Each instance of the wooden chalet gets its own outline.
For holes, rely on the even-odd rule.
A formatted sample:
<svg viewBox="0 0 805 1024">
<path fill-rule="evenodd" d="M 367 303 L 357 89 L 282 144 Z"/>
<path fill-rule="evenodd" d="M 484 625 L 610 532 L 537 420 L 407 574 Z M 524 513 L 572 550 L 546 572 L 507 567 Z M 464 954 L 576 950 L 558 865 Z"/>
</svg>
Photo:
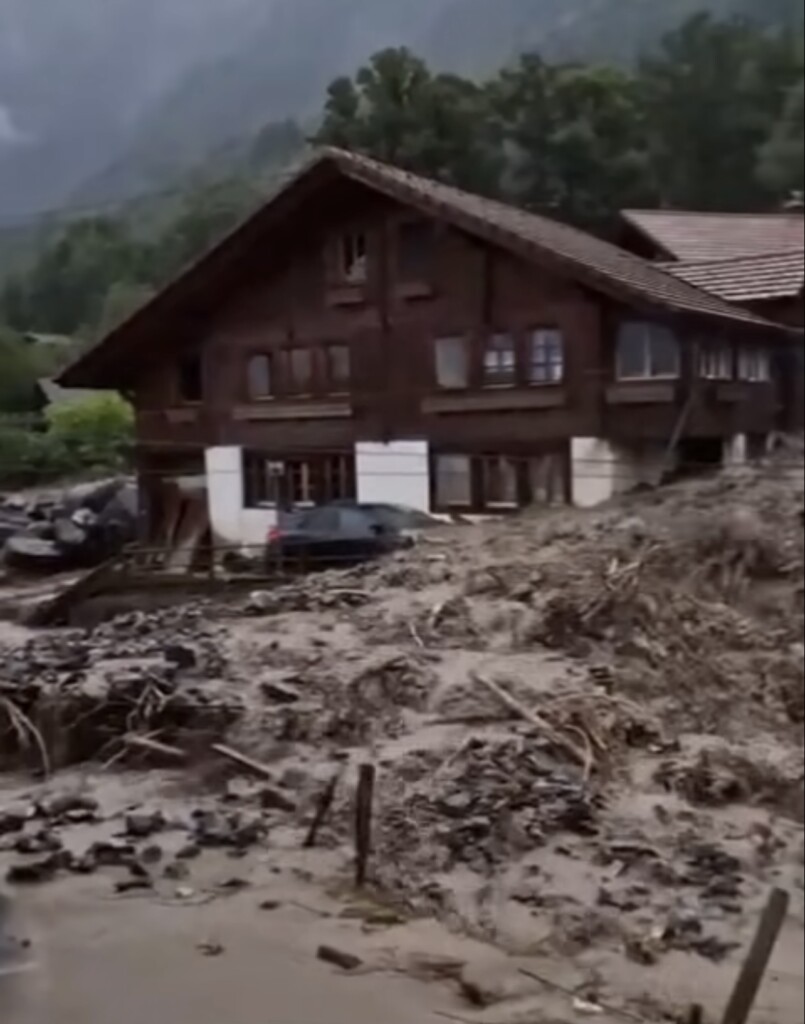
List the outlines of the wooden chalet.
<svg viewBox="0 0 805 1024">
<path fill-rule="evenodd" d="M 779 424 L 785 389 L 776 372 L 779 354 L 801 344 L 801 335 L 637 255 L 562 224 L 340 150 L 324 150 L 252 217 L 65 372 L 60 383 L 70 387 L 114 388 L 129 393 L 136 407 L 139 471 L 153 510 L 160 505 L 160 480 L 205 474 L 209 513 L 215 537 L 237 544 L 260 544 L 280 509 L 342 498 L 396 502 L 428 510 L 496 513 L 533 504 L 572 502 L 588 507 L 657 476 L 680 460 L 716 462 L 762 449 Z"/>
</svg>

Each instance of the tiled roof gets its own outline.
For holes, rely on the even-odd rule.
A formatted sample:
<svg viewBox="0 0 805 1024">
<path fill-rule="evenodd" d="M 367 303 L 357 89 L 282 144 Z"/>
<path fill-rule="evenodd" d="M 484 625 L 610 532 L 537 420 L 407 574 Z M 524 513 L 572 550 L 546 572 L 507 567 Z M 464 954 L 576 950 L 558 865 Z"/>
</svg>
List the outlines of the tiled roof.
<svg viewBox="0 0 805 1024">
<path fill-rule="evenodd" d="M 727 260 L 667 263 L 663 265 L 668 272 L 689 283 L 731 302 L 747 302 L 797 297 L 802 292 L 805 285 L 805 252 L 800 250 L 757 256 L 744 256 Z"/>
<path fill-rule="evenodd" d="M 757 214 L 703 213 L 682 211 L 644 210 L 624 210 L 622 218 L 666 253 L 669 259 L 684 261 L 707 261 L 732 258 L 744 255 L 763 255 L 805 248 L 805 221 L 801 212 L 788 212 Z"/>
<path fill-rule="evenodd" d="M 685 282 L 640 257 L 568 225 L 495 201 L 486 199 L 343 150 L 329 148 L 319 152 L 259 210 L 115 330 L 64 371 L 59 382 L 68 386 L 119 386 L 125 357 L 159 334 L 163 316 L 177 314 L 189 300 L 215 293 L 215 284 L 228 274 L 230 280 L 254 253 L 265 250 L 266 240 L 299 209 L 313 190 L 332 181 L 333 174 L 346 177 L 485 240 L 582 283 L 593 290 L 633 306 L 697 316 L 748 327 L 757 327 L 783 333 L 785 329 Z"/>
<path fill-rule="evenodd" d="M 625 300 L 678 312 L 696 314 L 747 323 L 763 323 L 760 319 L 676 278 L 649 261 L 573 227 L 501 202 L 483 198 L 389 166 L 368 158 L 339 150 L 327 150 L 326 155 L 338 164 L 343 173 L 389 195 L 452 221 L 472 233 L 479 234 L 507 248 L 517 248 L 526 256 L 541 257 L 560 266 L 569 276 L 583 280 L 592 287 Z"/>
</svg>

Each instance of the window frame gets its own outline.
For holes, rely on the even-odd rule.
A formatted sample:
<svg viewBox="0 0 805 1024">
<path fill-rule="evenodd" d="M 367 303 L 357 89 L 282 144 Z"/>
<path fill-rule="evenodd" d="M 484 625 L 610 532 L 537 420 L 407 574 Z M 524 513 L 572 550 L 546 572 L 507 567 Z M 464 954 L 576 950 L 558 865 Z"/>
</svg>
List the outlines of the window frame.
<svg viewBox="0 0 805 1024">
<path fill-rule="evenodd" d="M 627 383 L 665 382 L 680 380 L 682 373 L 682 352 L 680 340 L 676 333 L 667 325 L 651 321 L 637 320 L 623 320 L 618 325 L 615 348 L 615 377 L 617 381 Z M 638 327 L 642 329 L 641 339 L 643 360 L 643 372 L 639 374 L 624 374 L 621 368 L 621 346 L 626 342 L 621 332 Z M 676 369 L 670 373 L 653 373 L 651 346 L 656 331 L 666 332 L 675 344 Z"/>
<path fill-rule="evenodd" d="M 433 458 L 433 481 L 434 505 L 437 509 L 452 510 L 460 509 L 465 511 L 472 509 L 474 502 L 474 472 L 473 457 L 465 453 L 457 452 L 436 452 Z M 454 460 L 464 462 L 466 469 L 466 485 L 467 495 L 466 500 L 451 500 L 443 501 L 440 490 L 441 480 L 440 470 L 442 465 L 447 460 Z"/>
<path fill-rule="evenodd" d="M 309 398 L 314 396 L 316 389 L 316 361 L 315 348 L 308 346 L 295 345 L 283 349 L 283 393 L 289 397 L 296 398 Z M 302 388 L 298 386 L 298 380 L 294 370 L 294 357 L 300 354 L 304 354 L 308 361 L 308 370 L 306 387 Z"/>
<path fill-rule="evenodd" d="M 354 454 L 348 452 L 298 453 L 275 455 L 252 449 L 244 449 L 242 456 L 243 488 L 243 508 L 255 509 L 289 508 L 293 510 L 303 510 L 341 500 L 348 501 L 357 500 L 357 471 Z M 282 464 L 284 472 L 275 475 L 276 484 L 273 488 L 268 484 L 271 476 L 267 468 L 273 464 Z M 291 477 L 299 469 L 302 488 L 297 490 L 297 481 Z"/>
<path fill-rule="evenodd" d="M 364 228 L 351 228 L 343 231 L 339 234 L 337 241 L 337 270 L 340 281 L 350 286 L 361 287 L 368 283 L 369 275 L 369 234 Z M 362 268 L 356 274 L 355 267 L 363 260 Z"/>
<path fill-rule="evenodd" d="M 560 386 L 565 383 L 567 364 L 566 344 L 563 331 L 560 327 L 543 325 L 529 330 L 527 338 L 527 379 L 529 387 L 543 387 Z M 542 366 L 549 372 L 555 365 L 559 365 L 559 375 L 555 379 L 549 376 L 544 379 L 535 379 L 534 372 L 537 367 Z M 551 359 L 547 341 L 543 335 L 551 335 L 558 339 L 559 363 Z M 539 345 L 545 346 L 548 357 L 544 361 L 536 359 L 536 350 Z"/>
<path fill-rule="evenodd" d="M 438 390 L 449 392 L 464 392 L 470 388 L 472 381 L 473 346 L 469 334 L 457 332 L 449 334 L 442 334 L 432 339 L 432 349 L 434 384 Z M 463 382 L 457 384 L 443 383 L 441 377 L 440 348 L 449 344 L 460 346 L 463 360 Z"/>
<path fill-rule="evenodd" d="M 729 342 L 718 344 L 700 344 L 698 358 L 698 375 L 700 379 L 712 382 L 731 382 L 735 379 L 736 371 L 736 356 L 734 348 Z M 726 364 L 730 365 L 729 370 L 725 369 Z"/>
<path fill-rule="evenodd" d="M 485 455 L 479 457 L 480 503 L 481 508 L 487 510 L 518 510 L 521 505 L 521 481 L 520 460 L 513 456 L 504 454 L 502 455 Z M 492 464 L 507 463 L 512 473 L 513 495 L 512 499 L 490 500 L 489 473 Z"/>
<path fill-rule="evenodd" d="M 768 384 L 772 382 L 773 376 L 771 352 L 767 347 L 760 345 L 742 345 L 738 352 L 737 364 L 738 378 L 742 383 L 757 384 Z M 747 360 L 753 360 L 756 366 L 761 367 L 761 372 L 756 373 L 751 370 L 746 371 Z"/>
<path fill-rule="evenodd" d="M 329 342 L 322 347 L 321 356 L 323 370 L 322 379 L 324 392 L 329 395 L 349 395 L 352 387 L 352 353 L 351 346 L 345 342 Z M 332 356 L 335 351 L 340 351 L 346 354 L 346 380 L 338 380 L 333 372 L 333 361 Z"/>
<path fill-rule="evenodd" d="M 429 283 L 433 273 L 435 262 L 436 232 L 436 224 L 432 219 L 425 217 L 418 218 L 407 218 L 397 223 L 395 233 L 395 265 L 396 279 L 400 284 L 405 285 Z M 425 241 L 424 254 L 421 260 L 414 260 L 418 265 L 414 267 L 406 267 L 405 260 L 406 251 L 403 242 L 404 232 L 413 229 L 424 229 Z"/>
<path fill-rule="evenodd" d="M 504 389 L 517 387 L 519 382 L 519 368 L 517 336 L 513 331 L 498 330 L 485 335 L 484 340 L 481 371 L 482 379 L 482 386 L 487 389 Z M 499 360 L 495 372 L 500 372 L 502 366 L 508 375 L 506 379 L 498 379 L 490 375 L 490 356 L 505 356 L 511 356 L 510 367 L 507 360 Z M 502 347 L 498 344 L 505 339 L 507 347 Z"/>
<path fill-rule="evenodd" d="M 248 354 L 246 361 L 246 392 L 249 403 L 257 403 L 274 401 L 277 395 L 275 358 L 273 353 L 266 351 L 253 351 Z M 256 360 L 266 359 L 268 371 L 268 391 L 264 394 L 256 394 L 252 387 L 252 367 Z"/>
</svg>

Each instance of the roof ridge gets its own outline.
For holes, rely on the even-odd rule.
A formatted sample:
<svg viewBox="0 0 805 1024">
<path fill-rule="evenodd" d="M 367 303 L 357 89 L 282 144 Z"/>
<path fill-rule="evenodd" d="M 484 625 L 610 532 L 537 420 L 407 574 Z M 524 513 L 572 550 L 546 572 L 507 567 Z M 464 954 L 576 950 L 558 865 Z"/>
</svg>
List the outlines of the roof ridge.
<svg viewBox="0 0 805 1024">
<path fill-rule="evenodd" d="M 621 216 L 637 215 L 644 216 L 660 216 L 667 217 L 671 216 L 708 218 L 779 218 L 783 219 L 800 218 L 805 218 L 805 211 L 799 209 L 767 211 L 700 211 L 688 209 L 658 208 L 624 208 L 620 210 Z"/>
</svg>

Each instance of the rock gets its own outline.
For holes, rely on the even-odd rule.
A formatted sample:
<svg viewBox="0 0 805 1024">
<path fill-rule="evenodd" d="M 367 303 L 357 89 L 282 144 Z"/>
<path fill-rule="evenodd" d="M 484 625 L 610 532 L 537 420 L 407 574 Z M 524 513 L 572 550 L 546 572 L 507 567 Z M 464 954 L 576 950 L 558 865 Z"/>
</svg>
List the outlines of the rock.
<svg viewBox="0 0 805 1024">
<path fill-rule="evenodd" d="M 151 865 L 159 863 L 162 859 L 163 855 L 162 847 L 157 844 L 153 844 L 144 848 L 140 854 L 140 859 L 143 864 Z"/>
<path fill-rule="evenodd" d="M 265 900 L 259 904 L 259 909 L 263 911 L 274 911 L 282 907 L 283 905 L 282 901 L 276 900 Z"/>
<path fill-rule="evenodd" d="M 196 843 L 190 842 L 181 847 L 176 854 L 176 860 L 185 861 L 195 859 L 200 856 L 202 851 L 200 846 Z"/>
<path fill-rule="evenodd" d="M 355 970 L 362 965 L 362 960 L 358 957 L 352 954 L 327 945 L 320 945 L 317 951 L 317 958 L 347 971 Z"/>
<path fill-rule="evenodd" d="M 135 838 L 147 838 L 163 830 L 166 824 L 163 814 L 159 811 L 153 812 L 139 812 L 126 815 L 125 822 L 125 829 L 127 834 Z"/>
<path fill-rule="evenodd" d="M 505 963 L 491 964 L 475 964 L 471 963 L 464 966 L 458 979 L 459 987 L 462 995 L 472 1006 L 486 1008 L 508 1000 L 522 997 L 535 990 L 535 983 Z"/>
<path fill-rule="evenodd" d="M 134 846 L 122 840 L 112 839 L 94 842 L 87 851 L 87 856 L 91 857 L 99 866 L 116 866 L 128 863 L 136 855 Z"/>
<path fill-rule="evenodd" d="M 96 814 L 99 808 L 98 800 L 86 795 L 74 793 L 64 793 L 37 803 L 37 810 L 40 815 L 47 818 L 60 818 L 68 814 L 81 813 L 87 813 Z"/>
<path fill-rule="evenodd" d="M 195 651 L 186 645 L 176 644 L 170 644 L 165 648 L 164 653 L 165 660 L 170 664 L 174 665 L 178 670 L 187 670 L 196 667 L 197 661 L 197 657 Z"/>
<path fill-rule="evenodd" d="M 132 878 L 115 883 L 114 889 L 116 893 L 120 895 L 136 891 L 149 891 L 153 889 L 153 884 L 150 878 Z"/>
<path fill-rule="evenodd" d="M 16 841 L 14 848 L 17 853 L 24 855 L 36 855 L 57 852 L 63 848 L 62 840 L 56 834 L 44 829 L 33 835 L 23 835 Z"/>
<path fill-rule="evenodd" d="M 63 859 L 57 854 L 51 854 L 50 856 L 38 861 L 12 865 L 7 871 L 6 878 L 9 884 L 18 885 L 40 884 L 52 880 L 63 865 Z"/>
<path fill-rule="evenodd" d="M 164 877 L 171 880 L 180 881 L 190 876 L 190 870 L 185 860 L 176 860 L 167 864 L 163 873 Z"/>
<path fill-rule="evenodd" d="M 213 958 L 220 956 L 225 952 L 225 948 L 221 943 L 215 942 L 206 942 L 200 943 L 196 947 L 204 956 Z"/>
<path fill-rule="evenodd" d="M 277 810 L 289 813 L 294 813 L 297 808 L 297 804 L 280 791 L 272 787 L 263 787 L 260 792 L 259 797 L 261 807 L 267 810 Z"/>
<path fill-rule="evenodd" d="M 288 705 L 296 703 L 302 698 L 298 691 L 284 684 L 279 683 L 272 680 L 263 680 L 260 685 L 263 695 L 267 700 L 284 705 Z"/>
<path fill-rule="evenodd" d="M 9 834 L 19 831 L 23 829 L 27 820 L 27 816 L 24 809 L 0 811 L 0 836 Z"/>
</svg>

